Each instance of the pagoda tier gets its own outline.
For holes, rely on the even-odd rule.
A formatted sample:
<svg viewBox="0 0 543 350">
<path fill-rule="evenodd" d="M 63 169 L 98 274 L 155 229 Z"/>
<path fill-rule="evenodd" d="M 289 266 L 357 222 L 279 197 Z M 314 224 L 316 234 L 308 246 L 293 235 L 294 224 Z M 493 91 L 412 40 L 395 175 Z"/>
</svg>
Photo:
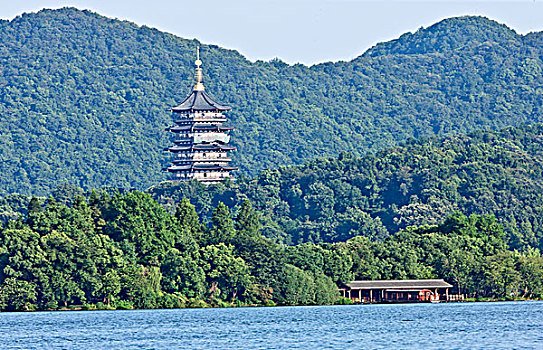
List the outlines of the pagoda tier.
<svg viewBox="0 0 543 350">
<path fill-rule="evenodd" d="M 198 164 L 199 165 L 193 164 L 195 165 L 175 165 L 168 167 L 168 171 L 175 173 L 176 175 L 175 179 L 189 181 L 195 179 L 201 182 L 208 183 L 217 183 L 224 180 L 230 176 L 230 172 L 238 169 L 237 167 L 233 167 L 212 165 L 206 166 L 208 165 Z M 221 176 L 210 176 L 213 174 L 218 174 Z"/>
<path fill-rule="evenodd" d="M 172 132 L 174 136 L 174 145 L 163 149 L 174 154 L 171 165 L 163 169 L 172 174 L 173 180 L 196 180 L 207 183 L 216 183 L 232 177 L 231 172 L 239 169 L 228 165 L 232 160 L 228 155 L 228 151 L 232 151 L 237 148 L 227 145 L 230 139 L 229 132 L 234 128 L 221 125 L 226 121 L 226 116 L 222 113 L 232 109 L 216 102 L 205 93 L 202 78 L 201 60 L 196 59 L 196 83 L 191 94 L 178 106 L 171 108 L 172 112 L 176 114 L 174 121 L 175 125 L 169 127 L 165 130 Z"/>
<path fill-rule="evenodd" d="M 169 169 L 174 169 L 179 171 L 183 170 L 184 171 L 207 171 L 211 170 L 220 171 L 231 171 L 239 169 L 237 167 L 233 167 L 216 165 L 196 164 L 193 164 L 191 165 L 180 165 L 170 166 Z M 211 178 L 207 179 L 211 181 Z"/>
<path fill-rule="evenodd" d="M 188 159 L 178 158 L 180 159 L 175 159 L 171 162 L 176 165 L 186 165 L 191 163 L 206 164 L 223 165 L 227 165 L 233 159 L 229 158 L 223 158 L 219 160 L 215 159 Z"/>
<path fill-rule="evenodd" d="M 181 115 L 174 121 L 177 125 L 182 126 L 187 126 L 191 125 L 195 123 L 210 125 L 214 123 L 222 123 L 226 122 L 226 117 L 222 114 L 206 112 L 207 113 L 185 113 Z"/>
<path fill-rule="evenodd" d="M 177 145 L 163 149 L 166 151 L 173 152 L 207 152 L 218 151 L 216 152 L 225 151 L 223 152 L 235 150 L 236 148 L 232 146 L 216 144 L 190 144 L 186 145 Z"/>
<path fill-rule="evenodd" d="M 224 127 L 213 124 L 205 125 L 207 124 L 191 124 L 184 125 L 178 125 L 166 128 L 165 131 L 170 131 L 175 133 L 188 132 L 221 132 L 230 131 L 234 129 L 233 127 Z"/>
</svg>

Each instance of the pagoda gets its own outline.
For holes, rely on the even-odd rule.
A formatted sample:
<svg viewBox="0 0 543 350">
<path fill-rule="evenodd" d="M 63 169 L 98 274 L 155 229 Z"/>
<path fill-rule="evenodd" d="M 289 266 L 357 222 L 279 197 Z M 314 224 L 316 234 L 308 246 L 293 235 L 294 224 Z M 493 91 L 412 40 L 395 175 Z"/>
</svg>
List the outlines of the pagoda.
<svg viewBox="0 0 543 350">
<path fill-rule="evenodd" d="M 171 108 L 171 112 L 176 114 L 174 118 L 175 125 L 165 129 L 175 134 L 174 145 L 164 150 L 173 153 L 173 162 L 165 170 L 170 173 L 173 180 L 184 180 L 189 181 L 193 179 L 209 184 L 223 181 L 232 177 L 231 172 L 239 168 L 230 166 L 231 159 L 228 155 L 228 151 L 232 151 L 237 148 L 227 145 L 230 139 L 229 132 L 234 128 L 222 126 L 226 119 L 223 113 L 232 109 L 216 102 L 206 94 L 202 81 L 203 77 L 198 46 L 197 50 L 196 71 L 196 82 L 190 95 L 179 105 Z"/>
</svg>

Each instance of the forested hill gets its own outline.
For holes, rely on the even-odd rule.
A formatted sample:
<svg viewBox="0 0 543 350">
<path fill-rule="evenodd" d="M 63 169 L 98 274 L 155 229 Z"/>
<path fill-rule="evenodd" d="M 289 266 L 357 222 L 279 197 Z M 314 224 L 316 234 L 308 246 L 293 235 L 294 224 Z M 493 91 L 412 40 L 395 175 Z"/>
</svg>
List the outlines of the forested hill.
<svg viewBox="0 0 543 350">
<path fill-rule="evenodd" d="M 203 45 L 202 58 L 207 91 L 220 101 L 233 107 L 229 123 L 236 128 L 232 140 L 238 149 L 233 158 L 243 174 L 254 175 L 262 169 L 301 163 L 318 156 L 334 156 L 345 150 L 360 155 L 394 145 L 407 138 L 449 133 L 461 133 L 481 128 L 497 128 L 541 121 L 543 40 L 540 33 L 521 36 L 503 25 L 481 17 L 461 17 L 446 20 L 388 43 L 378 45 L 351 62 L 328 63 L 312 66 L 288 65 L 278 60 L 251 63 L 235 51 Z M 0 23 L 0 169 L 2 173 L 0 193 L 47 194 L 60 183 L 76 184 L 86 189 L 104 186 L 144 189 L 164 179 L 160 168 L 169 161 L 161 150 L 171 142 L 164 128 L 172 122 L 167 109 L 184 98 L 192 85 L 195 42 L 145 27 L 70 8 L 23 15 Z"/>
<path fill-rule="evenodd" d="M 403 145 L 383 150 L 360 158 L 344 153 L 337 158 L 318 159 L 301 166 L 292 166 L 263 172 L 255 178 L 245 178 L 234 183 L 207 188 L 200 184 L 180 184 L 164 183 L 152 189 L 153 196 L 166 205 L 174 206 L 183 196 L 189 198 L 203 216 L 209 216 L 213 207 L 220 201 L 232 207 L 238 206 L 247 198 L 251 200 L 259 212 L 263 213 L 264 234 L 285 243 L 318 242 L 341 242 L 356 236 L 364 236 L 378 241 L 397 231 L 413 225 L 437 224 L 445 217 L 459 211 L 467 214 L 494 215 L 504 227 L 510 248 L 521 249 L 531 246 L 543 249 L 543 228 L 541 224 L 543 215 L 543 125 L 507 129 L 497 132 L 474 132 L 470 134 L 408 141 Z"/>
</svg>

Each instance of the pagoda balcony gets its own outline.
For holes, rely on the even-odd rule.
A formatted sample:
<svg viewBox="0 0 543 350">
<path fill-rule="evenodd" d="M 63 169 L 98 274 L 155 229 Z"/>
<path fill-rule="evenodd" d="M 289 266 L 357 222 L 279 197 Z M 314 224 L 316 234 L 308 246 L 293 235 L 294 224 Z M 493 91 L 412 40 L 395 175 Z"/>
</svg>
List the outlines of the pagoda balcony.
<svg viewBox="0 0 543 350">
<path fill-rule="evenodd" d="M 182 165 L 172 165 L 166 168 L 167 171 L 172 172 L 179 172 L 177 171 L 186 172 L 208 172 L 212 171 L 223 172 L 234 171 L 240 169 L 237 167 L 228 166 L 209 164 L 186 164 Z"/>
<path fill-rule="evenodd" d="M 185 163 L 209 163 L 213 162 L 214 163 L 228 163 L 232 161 L 232 159 L 230 158 L 223 158 L 203 159 L 199 158 L 197 159 L 191 158 L 193 159 L 174 159 L 173 162 L 174 164 Z"/>
<path fill-rule="evenodd" d="M 174 143 L 178 143 L 189 142 L 196 144 L 210 144 L 213 142 L 219 142 L 224 144 L 228 143 L 230 139 L 230 135 L 228 133 L 213 131 L 209 131 L 207 132 L 192 132 L 184 134 L 178 134 L 178 137 L 174 141 Z"/>
<path fill-rule="evenodd" d="M 178 113 L 178 118 L 183 119 L 204 118 L 226 118 L 226 117 L 223 113 L 219 112 L 207 111 L 188 111 L 184 112 L 175 112 Z"/>
<path fill-rule="evenodd" d="M 199 153 L 208 152 L 214 153 L 219 152 L 224 152 L 236 150 L 236 147 L 227 145 L 203 144 L 188 144 L 184 145 L 176 144 L 176 145 L 166 148 L 163 150 L 177 153 L 178 152 L 201 152 Z"/>
<path fill-rule="evenodd" d="M 195 179 L 202 182 L 209 184 L 214 184 L 219 183 L 226 179 L 233 179 L 232 175 L 228 172 L 210 173 L 188 173 L 176 172 L 174 176 L 175 179 L 181 179 L 190 180 Z"/>
<path fill-rule="evenodd" d="M 225 122 L 213 122 L 213 120 L 218 120 L 216 119 L 210 120 L 206 120 L 196 121 L 193 119 L 184 119 L 180 120 L 177 120 L 176 125 L 182 125 L 180 126 L 189 125 L 199 124 L 210 125 L 221 125 Z M 176 121 L 175 119 L 174 122 Z"/>
<path fill-rule="evenodd" d="M 196 131 L 194 132 L 190 132 L 187 134 L 177 134 L 177 136 L 174 140 L 174 143 L 183 143 L 183 142 L 196 144 L 216 142 L 228 143 L 227 141 L 230 137 L 229 133 L 213 131 L 209 131 L 203 132 Z"/>
<path fill-rule="evenodd" d="M 190 122 L 200 122 L 223 123 L 227 121 L 226 117 L 218 118 L 199 117 L 196 117 L 192 118 L 182 118 L 184 119 L 177 118 L 173 121 L 177 124 L 185 123 Z"/>
<path fill-rule="evenodd" d="M 223 132 L 230 131 L 234 129 L 233 127 L 224 127 L 219 125 L 211 124 L 206 125 L 198 124 L 191 125 L 180 125 L 169 127 L 164 130 L 169 131 L 176 133 L 190 133 L 199 132 L 203 133 L 210 132 Z"/>
</svg>

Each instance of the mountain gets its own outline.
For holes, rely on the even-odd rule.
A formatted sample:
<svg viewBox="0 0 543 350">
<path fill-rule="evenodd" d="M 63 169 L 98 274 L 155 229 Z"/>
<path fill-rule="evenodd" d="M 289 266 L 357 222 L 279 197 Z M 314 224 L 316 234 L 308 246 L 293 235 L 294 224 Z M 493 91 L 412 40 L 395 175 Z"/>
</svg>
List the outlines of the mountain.
<svg viewBox="0 0 543 350">
<path fill-rule="evenodd" d="M 542 33 L 519 35 L 505 26 L 483 17 L 461 17 L 449 19 L 386 43 L 379 44 L 352 61 L 307 66 L 286 64 L 278 60 L 250 62 L 237 52 L 202 44 L 202 56 L 206 89 L 213 97 L 234 108 L 229 114 L 229 124 L 236 128 L 231 141 L 239 150 L 232 156 L 242 175 L 252 176 L 264 169 L 301 163 L 319 156 L 336 156 L 343 151 L 361 155 L 395 145 L 412 137 L 463 133 L 482 128 L 498 128 L 542 121 L 543 80 L 541 75 L 543 48 Z M 2 176 L 0 194 L 18 193 L 44 195 L 62 183 L 75 184 L 85 189 L 105 186 L 144 189 L 164 179 L 161 169 L 169 161 L 162 149 L 171 143 L 165 128 L 172 120 L 168 108 L 182 101 L 192 86 L 194 53 L 197 41 L 186 40 L 148 27 L 104 17 L 92 12 L 65 8 L 23 15 L 0 24 L 0 169 Z"/>
<path fill-rule="evenodd" d="M 426 29 L 422 28 L 414 33 L 406 33 L 399 38 L 388 42 L 380 43 L 366 52 L 364 56 L 372 56 L 374 57 L 393 54 L 410 55 L 423 54 L 453 54 L 454 51 L 469 50 L 476 48 L 481 45 L 488 45 L 486 46 L 498 45 L 510 49 L 519 44 L 519 35 L 505 25 L 496 22 L 485 17 L 469 16 L 458 17 L 446 19 Z"/>
<path fill-rule="evenodd" d="M 317 159 L 301 166 L 293 166 L 264 171 L 254 178 L 243 178 L 234 183 L 209 187 L 196 183 L 164 183 L 151 189 L 152 195 L 164 205 L 173 209 L 183 196 L 189 198 L 204 218 L 210 216 L 213 208 L 220 201 L 231 207 L 240 206 L 247 197 L 263 215 L 264 235 L 279 241 L 291 244 L 307 242 L 341 242 L 357 236 L 365 236 L 378 241 L 399 230 L 414 226 L 439 224 L 444 218 L 457 212 L 481 215 L 494 215 L 504 227 L 509 247 L 513 249 L 532 247 L 543 249 L 543 229 L 541 225 L 543 214 L 543 124 L 518 128 L 509 128 L 499 131 L 477 131 L 470 134 L 408 140 L 404 144 L 361 157 L 345 153 L 336 158 Z"/>
</svg>

